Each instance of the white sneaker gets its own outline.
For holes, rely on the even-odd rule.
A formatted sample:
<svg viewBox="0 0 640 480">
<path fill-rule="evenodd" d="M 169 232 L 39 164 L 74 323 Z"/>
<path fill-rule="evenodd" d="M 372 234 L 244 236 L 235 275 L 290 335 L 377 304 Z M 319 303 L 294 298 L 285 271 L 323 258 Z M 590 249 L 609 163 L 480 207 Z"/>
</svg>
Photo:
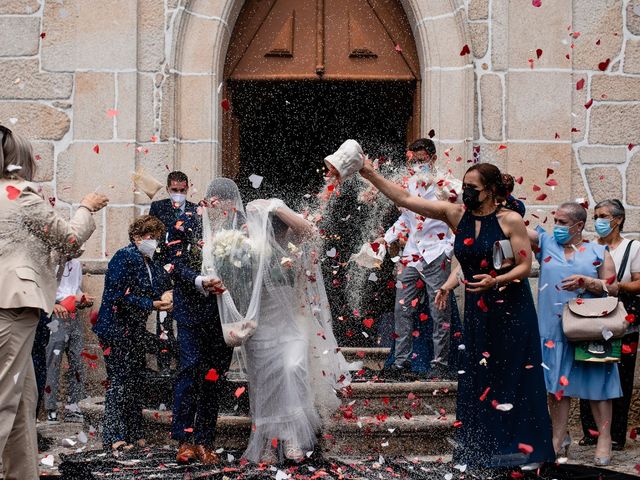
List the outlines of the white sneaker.
<svg viewBox="0 0 640 480">
<path fill-rule="evenodd" d="M 56 411 L 49 411 L 47 414 L 47 423 L 54 424 L 54 423 L 58 423 L 58 415 Z"/>
</svg>

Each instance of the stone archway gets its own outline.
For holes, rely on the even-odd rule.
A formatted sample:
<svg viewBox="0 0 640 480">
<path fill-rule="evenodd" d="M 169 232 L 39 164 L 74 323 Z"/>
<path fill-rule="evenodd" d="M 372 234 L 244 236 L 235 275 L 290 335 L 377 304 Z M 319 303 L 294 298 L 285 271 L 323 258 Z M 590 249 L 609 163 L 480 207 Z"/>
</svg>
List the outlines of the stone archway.
<svg viewBox="0 0 640 480">
<path fill-rule="evenodd" d="M 169 113 L 169 135 L 175 139 L 175 165 L 194 176 L 196 187 L 202 188 L 207 179 L 222 173 L 222 102 L 224 66 L 230 39 L 245 0 L 189 0 L 180 12 L 181 17 L 176 24 L 173 58 L 175 83 L 172 92 L 173 111 Z M 469 159 L 473 134 L 474 94 L 474 75 L 470 55 L 460 55 L 462 48 L 469 43 L 464 20 L 464 9 L 458 0 L 401 0 L 413 33 L 420 63 L 421 83 L 421 112 L 420 135 L 426 134 L 430 129 L 434 129 L 442 150 L 454 146 L 457 154 Z M 462 170 L 464 162 L 452 163 L 454 170 Z"/>
</svg>

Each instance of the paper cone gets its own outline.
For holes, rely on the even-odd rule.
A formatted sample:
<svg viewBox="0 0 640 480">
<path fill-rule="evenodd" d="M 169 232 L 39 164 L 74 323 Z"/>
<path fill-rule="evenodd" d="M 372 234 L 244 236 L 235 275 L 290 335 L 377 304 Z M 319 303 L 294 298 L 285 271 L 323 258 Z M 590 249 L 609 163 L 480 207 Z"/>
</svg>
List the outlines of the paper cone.
<svg viewBox="0 0 640 480">
<path fill-rule="evenodd" d="M 136 188 L 143 191 L 151 200 L 163 186 L 163 184 L 145 172 L 141 167 L 132 175 L 132 179 Z"/>
</svg>

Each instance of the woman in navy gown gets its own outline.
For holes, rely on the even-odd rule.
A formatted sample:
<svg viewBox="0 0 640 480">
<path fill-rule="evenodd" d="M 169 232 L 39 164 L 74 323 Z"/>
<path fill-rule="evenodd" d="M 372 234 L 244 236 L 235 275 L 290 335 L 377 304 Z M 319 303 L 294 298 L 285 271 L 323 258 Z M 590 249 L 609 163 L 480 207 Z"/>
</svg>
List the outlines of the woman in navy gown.
<svg viewBox="0 0 640 480">
<path fill-rule="evenodd" d="M 541 363 L 540 341 L 534 304 L 527 278 L 531 270 L 532 254 L 523 219 L 519 214 L 496 205 L 505 193 L 499 168 L 485 162 L 468 168 L 463 181 L 464 207 L 444 201 L 429 201 L 412 196 L 398 185 L 385 179 L 375 171 L 369 160 L 359 173 L 399 206 L 428 217 L 444 221 L 456 232 L 455 253 L 462 267 L 466 281 L 463 339 L 464 349 L 461 361 L 457 405 L 458 444 L 454 454 L 454 462 L 466 464 L 471 467 L 497 467 L 528 466 L 555 459 L 551 438 L 551 426 L 546 404 L 546 394 Z M 515 255 L 515 265 L 497 272 L 493 270 L 492 250 L 495 241 L 509 239 Z"/>
</svg>

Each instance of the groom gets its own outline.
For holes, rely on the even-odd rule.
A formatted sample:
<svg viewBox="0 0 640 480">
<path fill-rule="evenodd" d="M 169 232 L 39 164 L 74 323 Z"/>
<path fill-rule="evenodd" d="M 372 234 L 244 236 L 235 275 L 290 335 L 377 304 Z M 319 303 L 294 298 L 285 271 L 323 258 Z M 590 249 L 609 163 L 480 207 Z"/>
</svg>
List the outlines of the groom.
<svg viewBox="0 0 640 480">
<path fill-rule="evenodd" d="M 178 463 L 186 463 L 197 460 L 208 465 L 219 463 L 220 459 L 213 449 L 219 406 L 219 398 L 223 389 L 224 376 L 230 365 L 233 350 L 224 343 L 215 293 L 223 286 L 221 281 L 199 275 L 202 259 L 202 217 L 194 212 L 186 218 L 182 229 L 172 229 L 172 234 L 168 241 L 173 269 L 172 275 L 174 283 L 174 307 L 173 314 L 177 324 L 179 351 L 179 369 L 175 385 L 172 428 L 172 437 L 180 443 L 177 458 Z"/>
</svg>

